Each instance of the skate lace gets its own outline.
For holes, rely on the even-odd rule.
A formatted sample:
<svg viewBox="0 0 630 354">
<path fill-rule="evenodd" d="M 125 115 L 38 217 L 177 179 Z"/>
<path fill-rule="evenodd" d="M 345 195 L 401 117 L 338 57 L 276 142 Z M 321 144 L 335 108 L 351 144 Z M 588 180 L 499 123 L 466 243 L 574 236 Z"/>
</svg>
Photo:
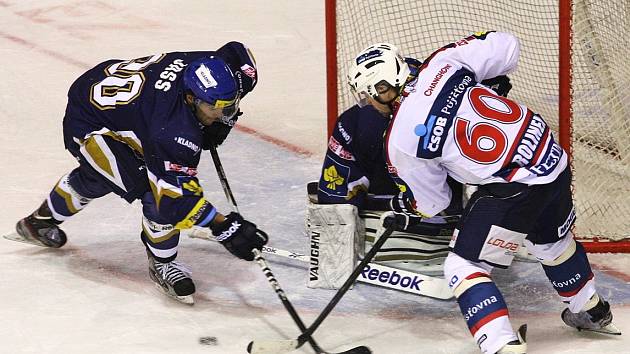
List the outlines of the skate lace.
<svg viewBox="0 0 630 354">
<path fill-rule="evenodd" d="M 173 284 L 180 280 L 191 277 L 191 271 L 188 267 L 181 263 L 176 261 L 174 261 L 167 263 L 162 263 L 156 262 L 156 269 L 159 275 L 164 279 L 171 284 Z"/>
</svg>

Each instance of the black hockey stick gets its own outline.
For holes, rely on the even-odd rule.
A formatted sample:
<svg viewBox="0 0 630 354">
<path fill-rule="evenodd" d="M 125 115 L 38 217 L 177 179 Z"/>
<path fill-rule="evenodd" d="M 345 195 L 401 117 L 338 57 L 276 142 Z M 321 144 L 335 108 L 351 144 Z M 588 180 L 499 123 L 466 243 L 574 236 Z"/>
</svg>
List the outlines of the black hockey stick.
<svg viewBox="0 0 630 354">
<path fill-rule="evenodd" d="M 262 254 L 259 250 L 255 249 L 253 251 L 255 258 L 254 258 L 261 268 L 271 286 L 277 294 L 285 308 L 288 312 L 302 333 L 306 330 L 306 327 L 288 298 L 271 271 L 269 266 Z M 228 182 L 227 177 L 221 163 L 216 147 L 213 145 L 210 149 L 211 155 L 218 175 L 227 198 L 232 204 L 236 211 L 240 213 L 237 206 L 236 202 Z M 314 351 L 318 354 L 329 354 L 321 349 L 312 337 L 309 336 L 304 340 L 309 342 Z M 361 351 L 353 351 L 355 348 L 338 354 L 370 354 L 369 349 L 367 352 Z M 247 349 L 251 354 L 252 350 L 252 343 L 250 343 Z"/>
<path fill-rule="evenodd" d="M 299 348 L 308 341 L 316 330 L 354 283 L 365 267 L 372 259 L 395 229 L 398 221 L 394 218 L 388 225 L 381 236 L 341 287 L 309 328 L 300 335 L 297 339 L 293 340 L 259 341 L 254 341 L 249 344 L 248 349 L 252 348 L 261 348 L 265 349 L 256 352 L 250 351 L 250 353 L 275 354 L 291 351 Z M 370 354 L 371 351 L 368 347 L 360 346 L 343 353 Z"/>
<path fill-rule="evenodd" d="M 293 306 L 286 296 L 284 291 L 270 269 L 268 264 L 260 251 L 254 248 L 253 252 L 255 256 L 255 260 L 260 266 L 268 281 L 278 296 L 285 308 L 299 328 L 301 332 L 305 332 L 307 329 L 306 327 Z M 307 340 L 317 354 L 329 354 L 321 349 L 312 337 L 308 336 Z M 264 353 L 264 348 L 252 348 L 253 342 L 250 342 L 247 348 L 248 353 L 257 353 L 262 350 Z M 355 353 L 360 354 L 361 352 L 347 351 L 339 354 L 348 353 Z"/>
<path fill-rule="evenodd" d="M 211 154 L 213 162 L 223 189 L 227 199 L 232 205 L 236 211 L 236 212 L 240 214 L 238 207 L 229 184 L 221 162 L 215 145 L 211 145 L 209 150 Z"/>
<path fill-rule="evenodd" d="M 275 278 L 260 250 L 254 249 L 255 260 L 260 266 L 268 281 L 280 299 L 285 308 L 299 328 L 302 333 L 298 338 L 298 344 L 291 340 L 285 341 L 253 341 L 248 344 L 247 351 L 252 354 L 279 354 L 297 349 L 308 341 L 317 354 L 371 354 L 371 350 L 364 346 L 355 347 L 346 351 L 335 353 L 330 353 L 322 350 L 312 337 L 312 333 L 314 329 L 309 332 L 293 306 L 278 282 Z"/>
<path fill-rule="evenodd" d="M 307 328 L 290 301 L 288 299 L 284 291 L 273 274 L 261 251 L 254 249 L 255 260 L 260 266 L 268 281 L 278 296 L 287 311 L 302 333 L 306 332 Z M 356 347 L 349 350 L 338 353 L 330 353 L 322 350 L 311 335 L 307 336 L 304 341 L 309 343 L 317 354 L 371 354 L 371 351 L 365 347 Z M 247 348 L 248 353 L 260 354 L 261 353 L 280 353 L 274 348 L 254 347 L 254 342 L 250 342 Z"/>
</svg>

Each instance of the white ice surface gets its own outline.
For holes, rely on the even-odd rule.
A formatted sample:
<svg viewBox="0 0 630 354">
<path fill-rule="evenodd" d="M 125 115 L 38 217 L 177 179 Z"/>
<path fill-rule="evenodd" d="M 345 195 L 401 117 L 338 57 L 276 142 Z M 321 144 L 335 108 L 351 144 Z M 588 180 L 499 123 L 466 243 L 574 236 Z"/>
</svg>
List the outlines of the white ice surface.
<svg viewBox="0 0 630 354">
<path fill-rule="evenodd" d="M 61 126 L 67 88 L 80 73 L 104 59 L 136 57 L 163 51 L 216 48 L 228 40 L 242 40 L 252 48 L 260 65 L 260 87 L 243 102 L 244 117 L 239 123 L 260 135 L 236 131 L 219 150 L 241 212 L 271 235 L 270 245 L 305 252 L 307 244 L 303 228 L 306 182 L 317 178 L 325 142 L 323 1 L 140 1 L 0 0 L 0 159 L 2 191 L 0 234 L 12 231 L 15 222 L 38 206 L 60 176 L 75 166 L 73 158 L 62 149 Z M 150 281 L 143 247 L 139 239 L 140 205 L 130 205 L 110 195 L 97 201 L 63 225 L 69 236 L 69 243 L 59 251 L 0 240 L 0 353 L 245 353 L 246 343 L 255 338 L 294 339 L 299 333 L 257 266 L 231 257 L 219 244 L 182 237 L 179 259 L 192 267 L 197 287 L 196 304 L 191 308 L 161 296 Z M 321 346 L 334 351 L 367 344 L 377 354 L 428 353 L 478 353 L 455 303 L 439 301 L 357 284 L 315 334 Z M 576 333 L 563 325 L 558 317 L 562 307 L 538 265 L 518 262 L 510 269 L 494 275 L 508 302 L 514 326 L 527 321 L 530 353 L 630 353 L 629 332 L 620 337 Z M 625 332 L 630 331 L 630 257 L 626 255 L 595 255 L 591 257 L 601 292 L 613 304 L 615 323 Z M 268 257 L 274 272 L 307 325 L 312 322 L 334 293 L 306 288 L 306 268 L 302 264 Z M 207 197 L 223 211 L 230 211 L 209 158 L 205 156 L 200 173 Z M 199 345 L 199 337 L 217 337 L 217 346 Z M 294 145 L 312 154 L 295 154 Z M 310 353 L 306 344 L 300 352 Z M 289 148 L 277 145 L 285 141 Z"/>
</svg>

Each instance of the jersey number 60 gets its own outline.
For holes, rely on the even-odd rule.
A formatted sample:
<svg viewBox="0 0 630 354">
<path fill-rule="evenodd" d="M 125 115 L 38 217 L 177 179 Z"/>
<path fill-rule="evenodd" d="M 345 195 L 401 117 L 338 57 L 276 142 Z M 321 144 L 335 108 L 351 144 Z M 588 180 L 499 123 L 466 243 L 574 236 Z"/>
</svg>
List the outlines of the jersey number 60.
<svg viewBox="0 0 630 354">
<path fill-rule="evenodd" d="M 470 121 L 461 117 L 457 117 L 454 124 L 455 130 L 455 141 L 462 155 L 475 162 L 482 164 L 491 164 L 500 160 L 505 153 L 508 145 L 508 140 L 506 134 L 497 124 L 493 124 L 492 120 L 501 124 L 513 124 L 519 122 L 523 116 L 523 111 L 520 105 L 506 98 L 492 93 L 488 90 L 478 87 L 474 87 L 469 92 L 469 101 L 478 116 L 491 122 L 480 122 L 470 127 Z"/>
</svg>

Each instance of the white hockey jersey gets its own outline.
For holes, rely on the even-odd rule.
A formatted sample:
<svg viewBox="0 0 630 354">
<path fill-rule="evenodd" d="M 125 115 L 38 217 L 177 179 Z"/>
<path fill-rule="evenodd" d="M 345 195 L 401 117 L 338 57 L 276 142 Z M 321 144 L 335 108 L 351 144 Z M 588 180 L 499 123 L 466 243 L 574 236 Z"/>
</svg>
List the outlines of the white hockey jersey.
<svg viewBox="0 0 630 354">
<path fill-rule="evenodd" d="M 477 185 L 500 182 L 517 182 L 529 185 L 551 183 L 567 166 L 566 154 L 555 140 L 548 126 L 540 116 L 529 110 L 526 106 L 497 95 L 494 91 L 479 84 L 483 80 L 508 74 L 516 69 L 521 47 L 517 38 L 508 33 L 490 32 L 472 35 L 436 51 L 423 64 L 417 78 L 406 86 L 387 133 L 385 146 L 389 170 L 407 184 L 415 199 L 417 211 L 426 216 L 433 216 L 448 206 L 452 192 L 446 183 L 447 175 L 462 183 Z"/>
</svg>

